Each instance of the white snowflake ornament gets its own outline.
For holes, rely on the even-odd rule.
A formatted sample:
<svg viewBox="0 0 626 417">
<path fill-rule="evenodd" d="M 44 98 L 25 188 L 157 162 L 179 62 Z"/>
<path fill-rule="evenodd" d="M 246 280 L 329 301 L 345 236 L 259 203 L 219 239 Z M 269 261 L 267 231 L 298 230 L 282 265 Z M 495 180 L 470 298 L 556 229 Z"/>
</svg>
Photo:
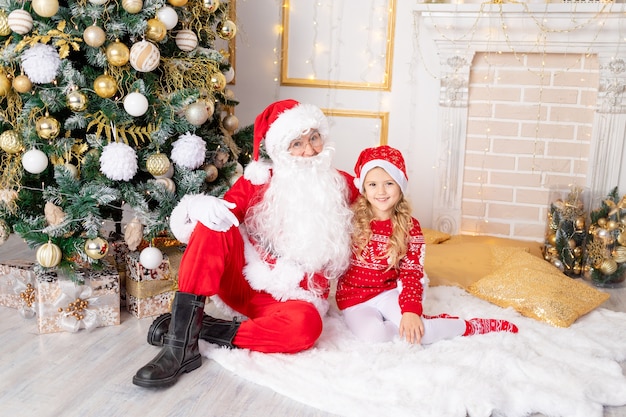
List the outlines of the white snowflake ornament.
<svg viewBox="0 0 626 417">
<path fill-rule="evenodd" d="M 100 158 L 100 171 L 111 180 L 119 180 L 128 181 L 134 177 L 138 169 L 137 155 L 133 148 L 123 143 L 115 142 L 111 142 L 103 148 Z"/>
<path fill-rule="evenodd" d="M 206 151 L 206 143 L 202 138 L 194 134 L 188 132 L 178 137 L 180 138 L 173 143 L 173 148 L 171 154 L 171 158 L 174 163 L 188 169 L 195 169 L 199 167 L 204 163 Z"/>
<path fill-rule="evenodd" d="M 22 54 L 21 58 L 23 71 L 28 77 L 32 83 L 41 84 L 50 83 L 55 79 L 61 63 L 61 60 L 57 50 L 53 46 L 37 43 L 32 46 Z"/>
</svg>

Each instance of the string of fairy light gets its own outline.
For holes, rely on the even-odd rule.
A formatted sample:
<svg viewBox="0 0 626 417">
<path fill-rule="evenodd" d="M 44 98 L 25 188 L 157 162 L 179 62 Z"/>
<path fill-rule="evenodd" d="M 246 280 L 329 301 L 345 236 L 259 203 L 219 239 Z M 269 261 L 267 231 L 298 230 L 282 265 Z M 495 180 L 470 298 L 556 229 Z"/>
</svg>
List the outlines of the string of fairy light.
<svg viewBox="0 0 626 417">
<path fill-rule="evenodd" d="M 535 45 L 535 50 L 540 54 L 541 62 L 539 69 L 526 65 L 527 45 L 522 54 L 511 39 L 503 5 L 499 2 L 490 3 L 486 2 L 481 4 L 474 20 L 464 32 L 459 35 L 457 27 L 452 36 L 448 26 L 439 26 L 433 17 L 430 23 L 439 38 L 459 47 L 458 56 L 472 56 L 471 49 L 475 40 L 484 41 L 484 34 L 478 32 L 482 19 L 494 19 L 494 11 L 499 18 L 499 31 L 504 35 L 504 44 L 508 50 L 495 50 L 491 47 L 486 48 L 489 52 L 482 57 L 487 61 L 487 65 L 491 68 L 490 57 L 494 54 L 500 55 L 505 52 L 510 52 L 515 57 L 522 67 L 539 78 L 538 103 L 535 121 L 535 134 L 532 166 L 535 170 L 537 153 L 540 145 L 540 132 L 542 105 L 544 100 L 545 69 L 545 57 L 548 52 L 547 37 L 554 33 L 563 34 L 573 33 L 583 29 L 593 34 L 589 40 L 585 52 L 577 52 L 578 60 L 568 60 L 568 66 L 553 70 L 554 74 L 564 73 L 574 69 L 580 69 L 580 60 L 591 55 L 594 44 L 603 30 L 607 13 L 612 10 L 613 3 L 603 3 L 590 17 L 587 13 L 582 21 L 576 11 L 576 5 L 572 5 L 570 23 L 567 27 L 560 27 L 554 28 L 550 26 L 551 21 L 548 12 L 550 6 L 546 4 L 543 11 L 537 11 L 537 5 L 530 6 L 525 3 L 515 3 L 521 5 L 524 15 L 531 18 L 539 32 Z M 413 59 L 418 61 L 429 76 L 438 81 L 442 81 L 442 76 L 438 75 L 438 71 L 430 67 L 424 53 L 420 39 L 424 36 L 420 21 L 420 17 L 417 13 L 412 25 L 417 38 L 413 43 Z M 487 145 L 483 151 L 482 173 L 478 179 L 480 183 L 478 189 L 479 199 L 482 205 L 486 209 L 484 190 L 487 181 L 484 162 L 489 151 L 488 147 L 491 140 L 491 134 L 490 117 L 485 122 L 485 136 Z M 460 5 L 450 5 L 449 11 L 453 14 L 453 9 L 459 12 Z M 484 211 L 479 221 L 487 222 Z M 433 11 L 429 5 L 425 4 L 424 9 L 429 12 Z M 416 98 L 412 97 L 411 106 L 416 107 Z M 489 95 L 488 99 L 490 108 L 493 98 Z M 487 44 L 492 39 L 487 34 Z M 586 156 L 581 155 L 579 159 L 584 160 Z M 568 53 L 566 44 L 564 53 Z M 415 129 L 414 123 L 410 128 Z"/>
</svg>

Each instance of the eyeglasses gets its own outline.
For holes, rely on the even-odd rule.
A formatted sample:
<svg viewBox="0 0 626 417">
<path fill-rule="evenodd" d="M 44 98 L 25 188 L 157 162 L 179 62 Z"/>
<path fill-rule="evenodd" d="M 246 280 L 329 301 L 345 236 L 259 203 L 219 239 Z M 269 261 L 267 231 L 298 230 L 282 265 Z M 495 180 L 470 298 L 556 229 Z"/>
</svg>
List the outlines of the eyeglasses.
<svg viewBox="0 0 626 417">
<path fill-rule="evenodd" d="M 318 153 L 323 149 L 323 140 L 320 134 L 317 130 L 312 130 L 307 134 L 305 134 L 296 139 L 292 140 L 289 145 L 288 150 L 293 156 L 303 156 L 307 152 L 309 145 L 316 155 Z"/>
</svg>

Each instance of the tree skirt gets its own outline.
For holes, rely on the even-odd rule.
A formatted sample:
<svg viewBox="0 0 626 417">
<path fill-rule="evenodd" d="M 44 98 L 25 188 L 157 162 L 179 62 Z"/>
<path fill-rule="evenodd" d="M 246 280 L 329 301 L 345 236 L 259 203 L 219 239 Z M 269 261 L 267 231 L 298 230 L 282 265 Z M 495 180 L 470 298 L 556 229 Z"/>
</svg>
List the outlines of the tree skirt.
<svg viewBox="0 0 626 417">
<path fill-rule="evenodd" d="M 426 314 L 448 313 L 465 318 L 481 317 L 502 318 L 513 321 L 519 328 L 519 334 L 496 333 L 441 341 L 429 346 L 417 346 L 398 341 L 376 344 L 358 342 L 345 326 L 338 311 L 332 308 L 325 320 L 324 332 L 314 348 L 297 354 L 265 354 L 242 349 L 223 349 L 202 341 L 201 350 L 204 355 L 231 371 L 255 383 L 268 387 L 285 396 L 319 409 L 344 416 L 385 415 L 395 416 L 452 417 L 503 415 L 509 417 L 520 417 L 535 413 L 567 417 L 602 417 L 604 405 L 620 406 L 626 404 L 626 380 L 619 362 L 626 359 L 626 314 L 600 308 L 581 318 L 569 328 L 557 328 L 522 316 L 512 309 L 503 309 L 474 297 L 457 287 L 435 287 L 429 289 L 424 305 Z"/>
</svg>

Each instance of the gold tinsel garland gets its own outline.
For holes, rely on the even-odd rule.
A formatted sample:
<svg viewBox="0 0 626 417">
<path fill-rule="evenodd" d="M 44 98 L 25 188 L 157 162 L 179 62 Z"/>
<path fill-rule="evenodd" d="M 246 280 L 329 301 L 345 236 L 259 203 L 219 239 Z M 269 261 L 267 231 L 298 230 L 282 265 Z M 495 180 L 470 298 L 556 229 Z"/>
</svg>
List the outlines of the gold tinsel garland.
<svg viewBox="0 0 626 417">
<path fill-rule="evenodd" d="M 187 57 L 167 58 L 161 58 L 161 64 L 160 68 L 163 72 L 160 83 L 163 95 L 167 95 L 179 90 L 197 88 L 198 85 L 205 85 L 210 91 L 211 79 L 212 74 L 220 72 L 218 65 L 212 60 L 207 57 L 200 56 L 196 56 L 192 58 Z"/>
</svg>

